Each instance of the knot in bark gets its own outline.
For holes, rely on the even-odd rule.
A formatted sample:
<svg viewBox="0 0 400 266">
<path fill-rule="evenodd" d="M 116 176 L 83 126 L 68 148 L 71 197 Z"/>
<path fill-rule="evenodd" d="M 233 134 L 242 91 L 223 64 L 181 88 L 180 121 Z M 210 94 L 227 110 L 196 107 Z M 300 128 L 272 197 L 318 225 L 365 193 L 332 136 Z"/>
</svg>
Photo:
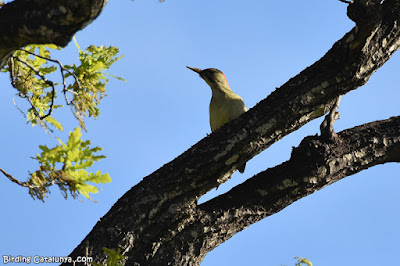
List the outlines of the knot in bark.
<svg viewBox="0 0 400 266">
<path fill-rule="evenodd" d="M 358 25 L 363 25 L 378 24 L 381 19 L 381 6 L 382 0 L 355 0 L 348 5 L 347 12 L 347 16 Z"/>
</svg>

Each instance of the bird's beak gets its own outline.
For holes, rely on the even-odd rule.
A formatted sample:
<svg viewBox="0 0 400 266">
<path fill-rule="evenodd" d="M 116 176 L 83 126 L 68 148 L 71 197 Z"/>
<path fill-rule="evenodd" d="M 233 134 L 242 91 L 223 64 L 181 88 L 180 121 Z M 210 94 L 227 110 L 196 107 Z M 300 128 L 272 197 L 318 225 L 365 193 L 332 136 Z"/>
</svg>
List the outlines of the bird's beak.
<svg viewBox="0 0 400 266">
<path fill-rule="evenodd" d="M 187 66 L 188 69 L 190 69 L 195 72 L 200 74 L 202 71 L 202 69 L 191 67 Z"/>
</svg>

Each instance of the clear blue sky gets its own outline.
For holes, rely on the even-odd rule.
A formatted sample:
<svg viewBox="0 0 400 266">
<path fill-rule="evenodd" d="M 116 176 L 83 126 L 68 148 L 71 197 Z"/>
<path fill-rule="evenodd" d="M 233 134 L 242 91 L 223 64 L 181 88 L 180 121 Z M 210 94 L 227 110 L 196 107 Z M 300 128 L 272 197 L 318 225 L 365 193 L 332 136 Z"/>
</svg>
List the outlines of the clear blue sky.
<svg viewBox="0 0 400 266">
<path fill-rule="evenodd" d="M 108 86 L 108 96 L 101 105 L 101 114 L 98 120 L 87 120 L 88 133 L 83 137 L 104 148 L 103 152 L 107 157 L 92 169 L 110 173 L 113 183 L 102 186 L 103 190 L 92 197 L 99 203 L 86 200 L 64 200 L 56 187 L 45 203 L 32 199 L 25 190 L 0 175 L 1 218 L 0 223 L 0 254 L 34 256 L 66 256 L 79 244 L 97 222 L 124 193 L 146 176 L 173 159 L 210 133 L 208 118 L 208 108 L 211 92 L 205 82 L 184 66 L 204 68 L 213 67 L 221 69 L 226 75 L 232 89 L 242 96 L 249 109 L 303 69 L 317 60 L 354 25 L 346 16 L 346 5 L 336 0 L 325 1 L 315 0 L 264 1 L 192 0 L 159 2 L 155 0 L 111 0 L 99 18 L 76 36 L 82 48 L 91 44 L 118 46 L 125 57 L 108 72 L 125 78 L 127 82 L 111 80 Z M 387 164 L 372 168 L 338 182 L 293 204 L 277 214 L 249 227 L 207 255 L 202 265 L 294 265 L 294 256 L 308 257 L 316 266 L 379 265 L 395 265 L 399 259 L 400 219 L 399 164 Z M 55 135 L 64 140 L 77 124 L 69 110 L 58 112 L 54 115 L 64 123 L 64 132 L 47 136 L 41 127 L 32 128 L 12 103 L 15 90 L 11 88 L 7 75 L 1 74 L 0 116 L 2 123 L 0 147 L 0 167 L 23 180 L 38 166 L 30 157 L 39 152 L 38 145 L 56 146 Z M 340 105 L 341 119 L 334 125 L 337 131 L 367 122 L 399 115 L 400 56 L 398 51 L 363 87 L 344 96 Z M 280 141 L 248 163 L 244 174 L 235 173 L 232 179 L 207 195 L 203 200 L 224 192 L 260 171 L 289 159 L 292 146 L 297 146 L 304 136 L 318 133 L 321 117 Z M 76 47 L 72 44 L 55 56 L 66 63 L 73 63 L 77 55 Z"/>
</svg>

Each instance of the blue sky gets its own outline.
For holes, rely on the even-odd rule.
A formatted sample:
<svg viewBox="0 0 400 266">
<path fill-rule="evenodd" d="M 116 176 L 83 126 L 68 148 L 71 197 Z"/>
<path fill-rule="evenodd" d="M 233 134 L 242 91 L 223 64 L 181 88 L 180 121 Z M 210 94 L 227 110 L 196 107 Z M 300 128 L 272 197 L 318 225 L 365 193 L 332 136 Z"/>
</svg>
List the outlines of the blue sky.
<svg viewBox="0 0 400 266">
<path fill-rule="evenodd" d="M 95 224 L 123 194 L 143 178 L 182 153 L 210 133 L 208 118 L 208 108 L 211 92 L 207 84 L 185 66 L 204 68 L 215 67 L 224 72 L 234 92 L 242 96 L 249 109 L 278 87 L 323 56 L 332 45 L 355 25 L 346 16 L 346 5 L 338 1 L 243 1 L 213 0 L 193 1 L 120 0 L 109 2 L 101 16 L 76 36 L 81 48 L 91 45 L 117 45 L 125 56 L 108 72 L 126 78 L 126 82 L 111 80 L 108 86 L 108 96 L 101 105 L 101 116 L 96 120 L 87 120 L 88 133 L 82 137 L 101 147 L 107 158 L 94 165 L 93 169 L 108 172 L 113 180 L 111 184 L 103 185 L 100 193 L 92 196 L 99 203 L 94 203 L 83 198 L 64 200 L 55 187 L 45 203 L 32 200 L 25 189 L 17 186 L 4 177 L 0 177 L 1 218 L 0 223 L 0 254 L 34 256 L 67 256 L 90 231 Z M 294 265 L 294 256 L 308 257 L 315 265 L 333 266 L 340 265 L 395 265 L 398 261 L 400 223 L 399 164 L 386 164 L 358 173 L 294 203 L 282 211 L 251 226 L 208 254 L 202 265 Z M 30 157 L 39 152 L 38 145 L 57 145 L 56 135 L 64 140 L 77 124 L 69 110 L 56 112 L 55 116 L 63 123 L 65 131 L 48 136 L 40 127 L 32 128 L 12 103 L 15 92 L 11 87 L 7 75 L 1 74 L 0 116 L 2 123 L 0 147 L 0 167 L 23 180 L 38 166 Z M 387 63 L 374 74 L 366 85 L 344 96 L 340 104 L 341 119 L 334 124 L 337 131 L 364 123 L 399 115 L 400 54 L 396 53 Z M 244 174 L 236 173 L 230 181 L 207 194 L 202 200 L 206 200 L 226 191 L 261 171 L 289 159 L 292 146 L 297 146 L 305 136 L 318 133 L 321 117 L 288 136 L 248 162 Z M 74 63 L 77 56 L 77 48 L 72 44 L 54 56 L 66 63 Z"/>
</svg>

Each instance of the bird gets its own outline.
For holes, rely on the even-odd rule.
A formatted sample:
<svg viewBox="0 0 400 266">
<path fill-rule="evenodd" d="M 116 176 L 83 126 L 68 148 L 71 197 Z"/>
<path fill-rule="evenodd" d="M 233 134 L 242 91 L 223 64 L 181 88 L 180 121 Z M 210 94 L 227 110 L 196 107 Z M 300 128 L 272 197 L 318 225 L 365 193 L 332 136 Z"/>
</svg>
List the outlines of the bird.
<svg viewBox="0 0 400 266">
<path fill-rule="evenodd" d="M 215 68 L 211 68 L 203 69 L 192 67 L 187 66 L 187 68 L 199 74 L 202 79 L 209 85 L 212 91 L 212 96 L 209 107 L 210 123 L 211 131 L 214 132 L 220 128 L 223 125 L 235 119 L 248 110 L 241 96 L 237 95 L 231 90 L 226 77 L 223 72 Z M 237 167 L 240 173 L 244 172 L 246 163 Z"/>
</svg>

